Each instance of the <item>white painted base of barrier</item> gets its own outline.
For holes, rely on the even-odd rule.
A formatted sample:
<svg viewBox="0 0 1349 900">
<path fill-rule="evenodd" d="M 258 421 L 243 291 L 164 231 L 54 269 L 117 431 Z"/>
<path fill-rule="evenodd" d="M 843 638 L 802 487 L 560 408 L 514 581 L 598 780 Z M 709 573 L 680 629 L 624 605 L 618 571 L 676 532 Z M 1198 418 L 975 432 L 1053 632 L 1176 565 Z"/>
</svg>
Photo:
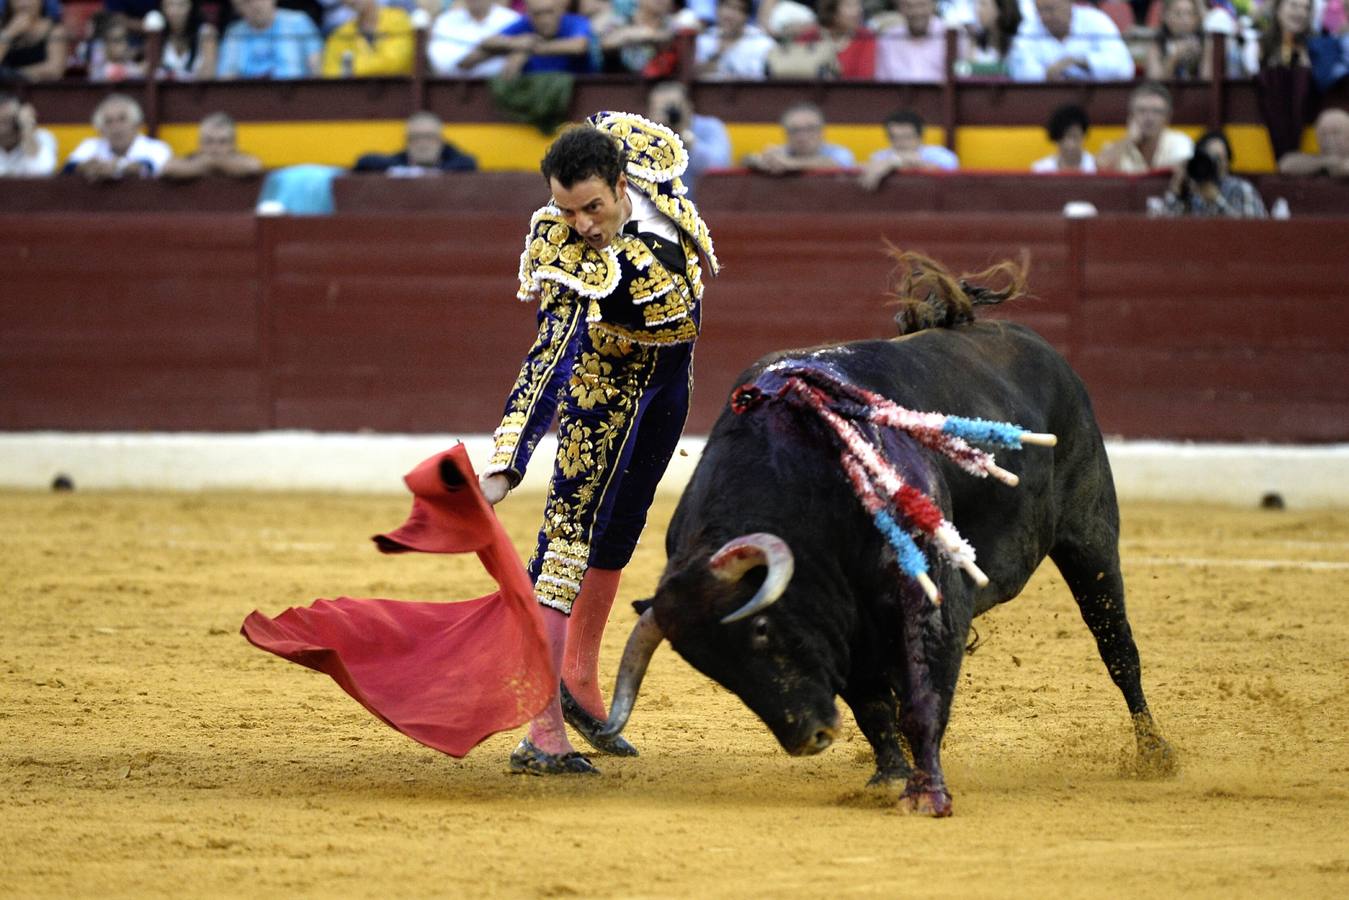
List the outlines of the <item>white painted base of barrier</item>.
<svg viewBox="0 0 1349 900">
<path fill-rule="evenodd" d="M 182 490 L 230 489 L 365 492 L 402 492 L 401 476 L 423 459 L 461 440 L 449 435 L 337 434 L 279 431 L 236 434 L 200 433 L 0 433 L 0 488 L 47 489 L 59 474 L 69 477 L 77 489 Z M 1278 494 L 1289 508 L 1349 506 L 1349 444 L 1314 446 L 1250 445 L 1107 441 L 1120 499 L 1139 501 L 1179 501 L 1254 506 L 1267 494 Z M 684 438 L 661 485 L 662 492 L 678 492 L 688 480 L 704 444 L 703 438 Z M 523 488 L 543 489 L 557 445 L 551 436 L 541 442 Z M 462 438 L 476 467 L 484 466 L 492 450 L 489 436 L 475 435 Z"/>
</svg>

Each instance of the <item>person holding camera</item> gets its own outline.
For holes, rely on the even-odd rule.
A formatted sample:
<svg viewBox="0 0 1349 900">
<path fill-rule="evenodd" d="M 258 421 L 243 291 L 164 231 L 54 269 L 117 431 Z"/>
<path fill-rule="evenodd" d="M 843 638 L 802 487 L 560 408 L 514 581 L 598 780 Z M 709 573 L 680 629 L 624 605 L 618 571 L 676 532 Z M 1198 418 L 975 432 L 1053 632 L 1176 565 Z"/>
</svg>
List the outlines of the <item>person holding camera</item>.
<svg viewBox="0 0 1349 900">
<path fill-rule="evenodd" d="M 671 129 L 679 135 L 689 158 L 684 178 L 689 187 L 690 198 L 700 175 L 708 169 L 732 166 L 731 141 L 725 124 L 716 117 L 696 114 L 685 84 L 677 81 L 664 81 L 653 86 L 648 95 L 648 119 Z"/>
<path fill-rule="evenodd" d="M 1167 215 L 1244 218 L 1266 218 L 1267 213 L 1263 200 L 1249 181 L 1232 175 L 1230 171 L 1232 156 L 1231 144 L 1221 130 L 1205 132 L 1196 143 L 1196 150 L 1184 166 L 1177 169 L 1164 199 L 1164 208 Z"/>
</svg>

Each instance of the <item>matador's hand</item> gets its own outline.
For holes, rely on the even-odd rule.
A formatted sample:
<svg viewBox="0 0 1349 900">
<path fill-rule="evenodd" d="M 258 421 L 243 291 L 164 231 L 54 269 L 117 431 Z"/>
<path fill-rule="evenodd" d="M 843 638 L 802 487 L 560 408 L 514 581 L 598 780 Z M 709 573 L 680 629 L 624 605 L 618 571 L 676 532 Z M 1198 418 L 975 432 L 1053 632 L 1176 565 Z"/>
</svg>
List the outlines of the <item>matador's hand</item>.
<svg viewBox="0 0 1349 900">
<path fill-rule="evenodd" d="M 511 488 L 510 481 L 506 475 L 501 473 L 480 476 L 479 481 L 480 488 L 487 501 L 494 506 L 507 496 Z"/>
</svg>

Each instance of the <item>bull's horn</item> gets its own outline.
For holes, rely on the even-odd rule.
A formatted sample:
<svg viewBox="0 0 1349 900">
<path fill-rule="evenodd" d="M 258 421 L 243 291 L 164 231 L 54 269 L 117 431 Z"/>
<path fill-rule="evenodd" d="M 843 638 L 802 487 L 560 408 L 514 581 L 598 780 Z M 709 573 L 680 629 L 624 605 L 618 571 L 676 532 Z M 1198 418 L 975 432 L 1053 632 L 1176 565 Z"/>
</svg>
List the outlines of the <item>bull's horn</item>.
<svg viewBox="0 0 1349 900">
<path fill-rule="evenodd" d="M 632 711 L 639 689 L 652 655 L 663 639 L 664 635 L 655 619 L 654 609 L 648 608 L 639 618 L 628 639 L 621 661 L 611 704 L 609 717 L 599 734 L 602 739 L 614 738 L 623 730 Z"/>
<path fill-rule="evenodd" d="M 738 537 L 728 542 L 711 557 L 708 564 L 710 570 L 719 580 L 735 582 L 739 580 L 749 569 L 766 564 L 768 572 L 760 589 L 746 604 L 721 619 L 721 624 L 728 624 L 745 618 L 772 604 L 783 594 L 794 573 L 794 559 L 791 549 L 781 538 L 769 533 L 756 533 Z"/>
</svg>

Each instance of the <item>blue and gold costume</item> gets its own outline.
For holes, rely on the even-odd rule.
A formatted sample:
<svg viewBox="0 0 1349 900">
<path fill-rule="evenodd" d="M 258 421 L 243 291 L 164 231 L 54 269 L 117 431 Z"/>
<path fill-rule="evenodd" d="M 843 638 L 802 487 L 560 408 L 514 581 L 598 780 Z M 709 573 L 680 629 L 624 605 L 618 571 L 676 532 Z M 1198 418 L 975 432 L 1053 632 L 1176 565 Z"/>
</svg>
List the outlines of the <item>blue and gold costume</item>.
<svg viewBox="0 0 1349 900">
<path fill-rule="evenodd" d="M 557 413 L 559 447 L 537 547 L 528 567 L 540 602 L 569 614 L 587 566 L 621 570 L 633 553 L 657 485 L 675 449 L 687 415 L 691 384 L 692 347 L 700 328 L 703 267 L 715 275 L 718 266 L 707 227 L 689 200 L 682 179 L 688 157 L 677 135 L 665 127 L 628 113 L 602 112 L 587 121 L 622 144 L 627 154 L 626 175 L 629 191 L 638 191 L 677 228 L 679 245 L 649 233 L 620 233 L 603 250 L 592 249 L 551 204 L 534 213 L 521 259 L 519 299 L 539 301 L 538 333 L 508 399 L 487 473 L 505 473 L 517 484 L 538 442 Z"/>
</svg>

